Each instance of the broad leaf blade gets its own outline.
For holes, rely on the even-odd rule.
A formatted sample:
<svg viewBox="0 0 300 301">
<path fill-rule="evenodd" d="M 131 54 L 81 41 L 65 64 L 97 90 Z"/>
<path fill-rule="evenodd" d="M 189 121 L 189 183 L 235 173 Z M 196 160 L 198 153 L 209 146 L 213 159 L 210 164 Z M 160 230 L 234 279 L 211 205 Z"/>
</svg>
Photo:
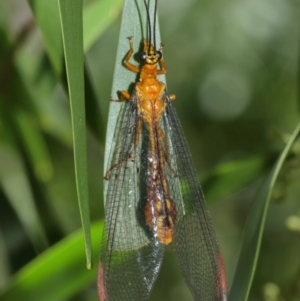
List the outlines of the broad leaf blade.
<svg viewBox="0 0 300 301">
<path fill-rule="evenodd" d="M 125 90 L 129 90 L 129 86 L 136 82 L 137 78 L 137 74 L 127 69 L 124 65 L 123 61 L 125 56 L 129 50 L 129 43 L 127 37 L 133 36 L 134 54 L 131 62 L 139 66 L 140 62 L 134 59 L 136 57 L 136 53 L 140 52 L 140 46 L 144 39 L 148 38 L 147 29 L 147 18 L 145 6 L 143 1 L 139 1 L 125 0 L 124 2 L 121 26 L 119 38 L 113 82 L 111 93 L 111 97 L 114 99 L 118 99 L 118 91 Z M 109 112 L 106 137 L 106 143 L 104 165 L 104 173 L 109 168 L 108 163 L 108 158 L 111 151 L 113 136 L 120 108 L 120 103 L 111 102 Z M 157 27 L 156 37 L 157 45 L 161 44 L 158 20 L 156 16 Z M 154 2 L 150 2 L 150 12 L 151 24 L 153 24 Z M 165 82 L 165 76 L 159 76 L 161 81 Z"/>
</svg>

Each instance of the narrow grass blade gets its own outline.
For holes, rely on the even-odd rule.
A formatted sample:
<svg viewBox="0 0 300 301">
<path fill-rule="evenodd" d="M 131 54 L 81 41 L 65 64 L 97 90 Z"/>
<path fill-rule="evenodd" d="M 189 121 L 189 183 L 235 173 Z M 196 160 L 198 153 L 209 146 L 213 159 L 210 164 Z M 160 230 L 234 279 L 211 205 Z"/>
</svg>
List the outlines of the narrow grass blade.
<svg viewBox="0 0 300 301">
<path fill-rule="evenodd" d="M 42 74 L 46 76 L 54 71 L 56 78 L 62 81 L 64 86 L 66 87 L 65 79 L 63 69 L 62 67 L 64 62 L 61 27 L 59 12 L 59 6 L 57 1 L 29 0 L 37 25 L 38 25 L 42 35 L 46 51 L 51 63 L 53 71 L 47 69 L 41 70 Z M 88 24 L 84 26 L 86 31 L 85 36 L 87 36 L 89 47 L 109 25 L 114 19 L 121 6 L 116 3 L 123 0 L 116 0 L 110 1 L 105 0 L 105 5 L 101 5 L 103 1 L 97 1 L 87 6 L 87 7 L 84 11 L 84 21 Z M 91 80 L 87 72 L 85 72 L 85 79 L 86 85 L 85 90 L 87 102 L 87 122 L 89 126 L 102 145 L 104 144 L 103 124 L 97 99 Z M 93 114 L 89 114 L 91 110 Z M 101 13 L 99 12 L 102 7 Z"/>
<path fill-rule="evenodd" d="M 12 207 L 15 211 L 35 249 L 37 253 L 41 252 L 48 247 L 47 239 L 35 203 L 31 189 L 23 163 L 17 148 L 14 143 L 8 144 L 4 144 L 3 141 L 0 145 L 0 184 Z"/>
<path fill-rule="evenodd" d="M 295 129 L 284 149 L 278 159 L 272 171 L 265 181 L 262 185 L 256 197 L 250 212 L 245 228 L 243 243 L 231 289 L 229 299 L 231 301 L 247 301 L 249 294 L 256 268 L 260 249 L 263 232 L 267 213 L 270 201 L 276 180 L 284 162 L 290 150 L 300 131 L 300 122 Z"/>
<path fill-rule="evenodd" d="M 29 114 L 27 108 L 31 108 L 32 100 L 21 78 L 10 57 L 6 57 L 4 68 L 1 73 L 8 82 L 2 86 L 1 94 L 0 115 L 1 130 L 0 151 L 0 180 L 2 188 L 11 206 L 16 213 L 23 227 L 37 252 L 44 250 L 48 245 L 46 236 L 32 192 L 32 183 L 29 182 L 28 175 L 23 160 L 25 156 L 31 157 L 30 163 L 28 167 L 34 169 L 41 171 L 41 177 L 45 179 L 51 175 L 51 165 L 49 157 L 44 147 L 40 147 L 43 143 L 38 127 L 34 127 L 32 134 L 27 128 L 26 138 L 22 135 L 23 125 L 19 124 L 19 128 L 15 121 L 18 120 L 18 116 Z M 32 153 L 28 154 L 28 148 L 26 147 L 22 157 L 20 150 L 20 145 L 25 146 L 19 139 L 30 138 L 36 135 L 41 139 L 35 146 L 30 145 L 39 155 L 39 160 L 35 160 Z M 4 49 L 10 49 L 10 45 L 5 34 L 3 34 L 2 42 Z M 16 101 L 21 101 L 21 105 Z M 15 87 L 10 90 L 9 87 Z"/>
<path fill-rule="evenodd" d="M 87 157 L 86 144 L 86 129 L 84 99 L 84 74 L 83 51 L 82 6 L 82 0 L 59 0 L 60 13 L 61 19 L 63 41 L 66 65 L 70 104 L 71 108 L 72 128 L 73 133 L 74 149 L 75 171 L 78 198 L 84 234 L 87 260 L 87 267 L 91 269 L 92 263 L 90 228 L 90 223 L 88 199 Z"/>
<path fill-rule="evenodd" d="M 38 122 L 28 113 L 20 109 L 15 111 L 14 117 L 15 121 L 18 126 L 23 142 L 32 165 L 36 176 L 40 181 L 47 181 L 52 177 L 53 173 L 53 168 L 52 164 L 46 143 L 38 125 Z"/>
<path fill-rule="evenodd" d="M 83 241 L 82 231 L 80 230 L 67 237 L 46 251 L 22 269 L 15 275 L 5 291 L 0 293 L 0 301 L 7 301 L 25 300 L 36 301 L 49 301 L 68 300 L 90 284 L 96 281 L 96 270 L 90 271 L 86 270 L 82 262 L 85 256 L 84 251 L 82 247 Z M 92 236 L 95 242 L 99 238 L 102 230 L 103 224 L 99 222 L 92 226 Z M 94 247 L 95 252 L 98 248 L 98 245 Z"/>
<path fill-rule="evenodd" d="M 104 150 L 104 146 L 105 134 L 102 115 L 100 111 L 99 105 L 97 99 L 96 93 L 94 87 L 92 83 L 91 76 L 89 72 L 87 67 L 85 66 L 84 78 L 85 80 L 85 97 L 86 99 L 85 104 L 87 124 L 89 128 L 98 140 L 100 149 L 102 154 L 103 154 Z"/>
</svg>

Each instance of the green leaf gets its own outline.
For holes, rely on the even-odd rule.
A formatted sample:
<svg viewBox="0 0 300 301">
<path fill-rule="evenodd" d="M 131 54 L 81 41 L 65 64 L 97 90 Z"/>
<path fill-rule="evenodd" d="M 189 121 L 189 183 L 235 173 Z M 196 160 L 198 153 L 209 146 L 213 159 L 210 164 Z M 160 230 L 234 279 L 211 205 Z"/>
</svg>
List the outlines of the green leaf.
<svg viewBox="0 0 300 301">
<path fill-rule="evenodd" d="M 69 113 L 65 108 L 65 103 L 61 101 L 60 97 L 58 97 L 57 81 L 57 77 L 44 53 L 41 57 L 37 57 L 34 54 L 20 51 L 16 57 L 15 55 L 15 65 L 20 78 L 20 83 L 23 83 L 24 87 L 27 91 L 28 97 L 30 97 L 34 108 L 35 118 L 39 120 L 39 124 L 43 131 L 48 133 L 68 147 L 72 145 L 71 125 Z M 19 91 L 19 99 L 24 99 L 23 91 Z M 23 102 L 28 103 L 25 99 Z"/>
<path fill-rule="evenodd" d="M 123 61 L 125 56 L 129 50 L 129 43 L 127 37 L 133 36 L 133 44 L 135 53 L 139 52 L 141 44 L 148 36 L 147 33 L 147 19 L 145 6 L 143 1 L 139 1 L 125 0 L 123 10 L 121 26 L 119 38 L 113 82 L 111 93 L 113 100 L 118 98 L 117 92 L 121 90 L 127 90 L 131 84 L 136 82 L 137 74 L 129 70 L 124 66 Z M 106 137 L 106 143 L 104 165 L 105 171 L 109 168 L 108 165 L 109 154 L 111 153 L 112 142 L 118 116 L 120 109 L 120 103 L 115 102 L 111 102 L 109 112 Z M 157 26 L 156 39 L 158 46 L 160 42 L 160 36 L 158 18 L 156 17 Z M 150 12 L 151 24 L 153 24 L 154 1 L 150 3 Z M 131 62 L 139 66 L 139 63 L 132 58 Z M 161 81 L 165 82 L 165 75 L 159 77 Z"/>
<path fill-rule="evenodd" d="M 59 18 L 59 11 L 58 4 L 56 1 L 28 0 L 34 14 L 37 23 L 40 28 L 45 47 L 56 74 L 61 75 L 63 59 L 63 48 L 61 36 L 61 26 Z M 83 16 L 84 32 L 84 52 L 87 52 L 93 44 L 117 17 L 121 9 L 123 0 L 99 0 L 91 3 L 84 8 Z"/>
<path fill-rule="evenodd" d="M 84 50 L 86 53 L 93 44 L 105 30 L 115 19 L 118 15 L 120 11 L 122 6 L 123 0 L 103 0 L 99 1 L 95 1 L 85 7 L 83 16 L 84 44 Z"/>
<path fill-rule="evenodd" d="M 6 195 L 11 205 L 14 209 L 26 232 L 37 252 L 44 250 L 48 245 L 45 233 L 35 203 L 31 189 L 23 163 L 17 148 L 11 140 L 10 144 L 6 144 L 1 141 L 0 148 L 0 181 L 2 188 Z"/>
<path fill-rule="evenodd" d="M 266 164 L 266 160 L 261 156 L 255 156 L 246 158 L 223 163 L 219 165 L 206 175 L 202 176 L 202 185 L 205 186 L 206 198 L 209 200 L 220 198 L 228 195 L 238 190 L 244 188 L 248 184 L 258 179 L 264 169 Z"/>
<path fill-rule="evenodd" d="M 74 149 L 75 171 L 78 198 L 85 240 L 87 263 L 87 267 L 91 269 L 92 261 L 90 231 L 90 223 L 88 197 L 87 159 L 86 142 L 86 129 L 84 99 L 84 74 L 83 51 L 82 6 L 82 0 L 59 0 L 60 11 L 63 34 L 63 41 L 66 65 L 71 111 L 72 127 L 73 133 Z"/>
<path fill-rule="evenodd" d="M 32 164 L 35 174 L 38 179 L 42 181 L 47 181 L 52 177 L 53 173 L 53 167 L 51 162 L 50 157 L 46 143 L 38 125 L 38 123 L 32 115 L 20 109 L 15 111 L 14 116 L 15 121 L 19 128 L 21 135 L 22 140 Z"/>
<path fill-rule="evenodd" d="M 34 169 L 40 173 L 41 178 L 46 179 L 51 175 L 51 165 L 50 160 L 38 127 L 29 129 L 33 122 L 26 128 L 27 124 L 18 126 L 15 122 L 21 114 L 27 115 L 32 107 L 32 100 L 17 69 L 12 61 L 13 56 L 7 56 L 7 52 L 4 51 L 4 57 L 3 68 L 0 72 L 0 78 L 5 80 L 2 85 L 0 91 L 0 183 L 9 203 L 14 210 L 37 253 L 48 247 L 46 235 L 37 209 L 32 190 L 32 183 L 28 178 L 26 167 Z M 2 50 L 13 48 L 9 43 L 6 33 L 0 28 L 1 44 Z M 25 152 L 21 152 L 24 140 L 32 139 L 32 136 L 38 136 L 40 140 L 36 143 L 31 140 L 32 145 L 26 145 Z M 22 155 L 28 156 L 31 160 L 29 165 L 25 167 Z M 28 154 L 29 146 L 38 154 L 39 158 L 34 158 L 34 153 Z M 33 112 L 30 117 L 35 120 L 35 115 Z M 19 139 L 24 139 L 21 143 Z"/>
<path fill-rule="evenodd" d="M 94 87 L 93 87 L 90 73 L 88 72 L 88 68 L 85 68 L 84 76 L 85 82 L 85 96 L 86 100 L 85 104 L 86 112 L 87 123 L 90 129 L 98 140 L 101 151 L 103 154 L 105 135 L 103 123 L 103 119 L 100 110 L 95 91 Z"/>
<path fill-rule="evenodd" d="M 61 80 L 65 88 L 67 89 L 62 66 L 64 62 L 61 34 L 61 29 L 59 15 L 58 3 L 55 1 L 31 0 L 28 2 L 30 2 L 36 21 L 39 26 L 44 42 L 46 51 L 49 57 L 56 77 Z M 88 22 L 85 26 L 85 35 L 88 39 L 88 43 L 87 47 L 90 47 L 95 40 L 112 22 L 120 9 L 120 0 L 109 1 L 97 1 L 90 4 L 84 12 L 84 22 Z M 102 145 L 104 144 L 103 124 L 96 95 L 86 67 L 85 69 L 85 78 L 86 84 L 85 91 L 87 102 L 86 101 L 87 113 L 87 122 L 89 126 Z M 38 81 L 40 80 L 39 76 L 49 77 L 53 71 L 48 68 L 43 68 L 38 75 Z M 55 126 L 59 125 L 59 121 L 55 122 L 51 121 L 52 117 L 48 113 L 47 121 L 51 122 L 50 126 Z M 49 112 L 49 104 L 40 105 L 39 103 L 38 107 Z M 61 131 L 54 131 L 55 134 Z M 64 137 L 57 137 L 60 138 L 66 138 Z M 54 128 L 50 130 L 55 130 Z"/>
<path fill-rule="evenodd" d="M 83 247 L 83 240 L 82 231 L 79 230 L 64 239 L 49 249 L 32 261 L 18 272 L 13 278 L 7 289 L 0 294 L 0 301 L 7 301 L 25 300 L 36 301 L 51 301 L 66 300 L 75 295 L 90 284 L 96 281 L 96 268 L 92 271 L 87 270 L 82 263 L 85 256 Z M 98 241 L 102 231 L 103 223 L 99 222 L 92 226 L 92 236 L 94 241 Z M 98 248 L 98 244 L 93 248 L 96 253 Z"/>
<path fill-rule="evenodd" d="M 37 23 L 40 28 L 44 43 L 46 49 L 54 69 L 57 74 L 61 75 L 62 69 L 63 55 L 63 51 L 61 35 L 61 26 L 59 18 L 59 14 L 58 5 L 57 1 L 29 0 L 30 5 L 32 9 Z"/>
<path fill-rule="evenodd" d="M 257 195 L 253 204 L 246 223 L 242 247 L 230 293 L 229 299 L 232 301 L 239 301 L 248 300 L 249 294 L 256 268 L 260 249 L 263 232 L 269 204 L 277 177 L 288 154 L 300 131 L 300 122 L 295 129 L 284 149 L 278 159 L 272 171 L 261 187 Z"/>
</svg>

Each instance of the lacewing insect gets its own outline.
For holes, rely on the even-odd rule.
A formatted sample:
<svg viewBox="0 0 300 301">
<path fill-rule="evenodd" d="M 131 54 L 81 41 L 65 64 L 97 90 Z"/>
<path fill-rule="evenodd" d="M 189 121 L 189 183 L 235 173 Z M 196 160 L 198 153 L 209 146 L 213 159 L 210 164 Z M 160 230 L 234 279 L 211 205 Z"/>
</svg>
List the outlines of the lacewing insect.
<svg viewBox="0 0 300 301">
<path fill-rule="evenodd" d="M 124 61 L 125 66 L 140 76 L 131 93 L 122 90 L 118 101 L 122 106 L 119 115 L 113 141 L 113 146 L 105 178 L 108 182 L 105 212 L 105 223 L 101 245 L 98 275 L 98 293 L 101 301 L 135 301 L 148 300 L 151 290 L 160 270 L 166 246 L 171 244 L 175 251 L 184 278 L 193 296 L 195 301 L 227 301 L 227 287 L 224 265 L 212 223 L 187 143 L 173 104 L 176 95 L 169 95 L 164 84 L 157 79 L 158 76 L 166 73 L 166 66 L 162 58 L 162 44 L 157 51 L 155 37 L 155 16 L 152 41 L 149 7 L 145 2 L 147 12 L 149 36 L 144 42 L 143 52 L 139 55 L 143 65 L 139 67 L 129 62 L 134 52 L 132 37 L 129 38 L 129 50 Z M 154 13 L 156 17 L 156 0 Z"/>
</svg>

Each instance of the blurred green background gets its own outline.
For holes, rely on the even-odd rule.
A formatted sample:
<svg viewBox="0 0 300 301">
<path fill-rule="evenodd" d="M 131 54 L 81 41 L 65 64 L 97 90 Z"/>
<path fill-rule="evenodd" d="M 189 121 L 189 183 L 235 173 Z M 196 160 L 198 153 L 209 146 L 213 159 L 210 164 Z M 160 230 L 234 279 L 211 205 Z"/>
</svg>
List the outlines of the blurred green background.
<svg viewBox="0 0 300 301">
<path fill-rule="evenodd" d="M 159 2 L 158 12 L 165 59 L 168 69 L 167 79 L 169 92 L 177 95 L 175 104 L 195 161 L 222 249 L 230 286 L 238 259 L 246 219 L 259 186 L 273 165 L 299 120 L 299 69 L 300 3 L 295 0 L 230 0 L 224 1 L 164 0 Z M 51 2 L 41 1 L 10 0 L 0 2 L 0 301 L 20 300 L 20 292 L 26 292 L 21 300 L 97 300 L 96 287 L 96 269 L 85 271 L 84 247 L 81 232 L 71 234 L 81 227 L 76 194 L 70 112 L 63 61 L 56 58 L 47 49 L 62 47 L 60 35 L 45 40 L 44 31 L 60 27 L 57 12 Z M 298 140 L 283 167 L 274 190 L 267 218 L 258 265 L 249 300 L 300 300 L 300 147 Z M 91 215 L 93 230 L 94 261 L 97 262 L 103 216 L 103 164 L 105 133 L 114 67 L 118 40 L 121 18 L 122 0 L 101 9 L 107 9 L 105 22 L 90 12 L 102 1 L 84 1 L 85 22 L 98 28 L 94 33 L 91 29 L 89 43 L 85 45 L 85 59 L 88 81 L 90 85 L 89 96 L 96 101 L 87 111 L 88 126 L 87 130 L 88 168 Z M 173 254 L 169 249 L 160 275 L 150 300 L 193 300 L 181 276 Z"/>
</svg>

